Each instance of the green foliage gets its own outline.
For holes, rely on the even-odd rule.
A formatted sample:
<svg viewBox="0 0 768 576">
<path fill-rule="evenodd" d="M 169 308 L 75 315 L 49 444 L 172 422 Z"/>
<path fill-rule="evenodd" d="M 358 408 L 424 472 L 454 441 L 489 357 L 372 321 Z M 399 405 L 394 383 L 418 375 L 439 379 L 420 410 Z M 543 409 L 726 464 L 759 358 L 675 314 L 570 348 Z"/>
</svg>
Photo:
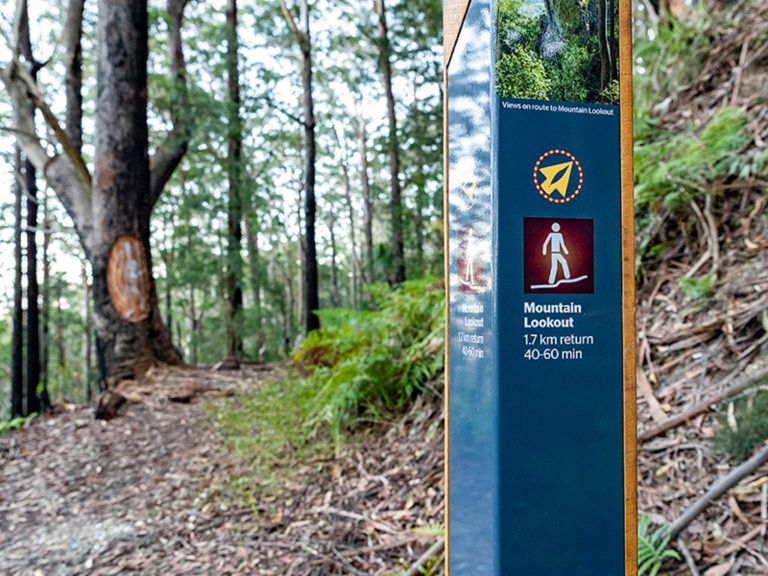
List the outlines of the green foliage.
<svg viewBox="0 0 768 576">
<path fill-rule="evenodd" d="M 242 460 L 250 463 L 255 474 L 268 482 L 273 473 L 275 463 L 288 461 L 293 457 L 305 457 L 323 448 L 317 445 L 311 446 L 307 444 L 307 428 L 303 425 L 307 415 L 306 410 L 315 394 L 315 387 L 295 373 L 286 373 L 278 380 L 263 383 L 253 392 L 239 396 L 237 404 L 223 400 L 209 405 L 209 417 L 221 431 L 230 449 Z"/>
<path fill-rule="evenodd" d="M 17 430 L 21 428 L 38 416 L 37 412 L 25 417 L 18 417 L 9 421 L 0 422 L 0 435 L 4 434 L 11 431 Z"/>
<path fill-rule="evenodd" d="M 752 138 L 745 131 L 748 120 L 746 114 L 732 107 L 723 107 L 699 133 L 688 131 L 668 137 L 660 136 L 656 139 L 639 140 L 635 150 L 636 168 L 636 188 L 637 202 L 640 207 L 654 203 L 660 200 L 670 209 L 677 208 L 710 189 L 714 182 L 749 174 L 759 169 L 761 160 L 753 155 L 744 155 L 743 150 Z"/>
<path fill-rule="evenodd" d="M 725 413 L 721 414 L 720 419 L 722 426 L 715 440 L 714 446 L 718 452 L 726 454 L 736 461 L 743 461 L 750 457 L 755 448 L 768 439 L 768 392 L 761 390 L 753 394 L 749 394 L 735 401 L 734 412 L 736 424 L 735 430 L 728 425 L 728 419 Z"/>
<path fill-rule="evenodd" d="M 644 139 L 644 132 L 653 111 L 667 95 L 674 94 L 691 83 L 700 72 L 702 63 L 706 55 L 712 48 L 712 43 L 710 31 L 711 23 L 706 17 L 699 17 L 684 21 L 673 19 L 668 26 L 660 26 L 654 30 L 653 37 L 639 35 L 634 43 L 635 62 L 637 62 L 634 87 L 635 97 L 635 114 L 639 138 Z"/>
<path fill-rule="evenodd" d="M 341 309 L 321 311 L 323 330 L 312 333 L 294 356 L 302 363 L 304 377 L 295 370 L 286 372 L 239 397 L 237 403 L 225 400 L 209 405 L 209 417 L 222 433 L 227 444 L 241 460 L 250 464 L 254 474 L 237 479 L 233 486 L 238 498 L 254 502 L 263 490 L 280 490 L 276 478 L 290 471 L 292 462 L 306 460 L 331 451 L 330 438 L 338 449 L 344 432 L 349 431 L 364 418 L 377 418 L 402 408 L 421 387 L 443 369 L 444 297 L 442 283 L 434 279 L 407 282 L 394 292 L 385 285 L 377 286 L 371 292 L 379 310 L 363 312 Z M 253 478 L 258 479 L 259 487 L 253 484 Z"/>
<path fill-rule="evenodd" d="M 585 46 L 569 43 L 561 54 L 551 63 L 547 63 L 546 70 L 552 84 L 549 93 L 550 97 L 560 100 L 580 102 L 586 100 L 589 94 L 583 78 L 588 74 L 591 60 L 589 51 Z M 618 97 L 613 100 L 618 101 Z"/>
<path fill-rule="evenodd" d="M 679 554 L 674 550 L 670 548 L 671 536 L 667 535 L 666 531 L 666 527 L 661 527 L 650 533 L 651 522 L 650 518 L 644 516 L 639 520 L 638 529 L 638 572 L 639 576 L 647 575 L 650 576 L 657 576 L 664 562 L 669 559 L 681 560 Z"/>
<path fill-rule="evenodd" d="M 309 372 L 308 383 L 317 390 L 307 410 L 306 425 L 312 429 L 327 428 L 338 446 L 342 433 L 353 428 L 361 418 L 379 418 L 388 412 L 400 410 L 420 387 L 443 370 L 444 295 L 442 283 L 433 279 L 406 282 L 396 292 L 380 289 L 374 294 L 379 310 L 364 312 L 337 309 L 320 311 L 322 329 L 311 334 L 294 356 Z"/>
<path fill-rule="evenodd" d="M 554 0 L 552 15 L 545 11 L 543 4 L 534 5 L 518 0 L 500 0 L 497 4 L 497 48 L 498 56 L 496 68 L 497 94 L 503 98 L 548 99 L 578 102 L 618 103 L 618 81 L 614 80 L 608 87 L 600 89 L 600 47 L 596 35 L 597 4 L 588 0 Z"/>
<path fill-rule="evenodd" d="M 502 55 L 497 64 L 497 93 L 501 98 L 547 99 L 551 82 L 547 78 L 542 60 L 531 50 L 521 45 L 517 45 L 513 48 L 511 53 Z"/>
<path fill-rule="evenodd" d="M 701 300 L 707 298 L 712 294 L 717 277 L 713 274 L 708 274 L 698 279 L 694 278 L 683 277 L 678 279 L 678 283 L 681 287 L 687 297 L 693 300 Z"/>
<path fill-rule="evenodd" d="M 574 35 L 582 33 L 583 31 L 586 18 L 585 13 L 589 6 L 589 0 L 554 0 L 554 7 L 558 17 L 562 25 L 569 34 Z"/>
</svg>

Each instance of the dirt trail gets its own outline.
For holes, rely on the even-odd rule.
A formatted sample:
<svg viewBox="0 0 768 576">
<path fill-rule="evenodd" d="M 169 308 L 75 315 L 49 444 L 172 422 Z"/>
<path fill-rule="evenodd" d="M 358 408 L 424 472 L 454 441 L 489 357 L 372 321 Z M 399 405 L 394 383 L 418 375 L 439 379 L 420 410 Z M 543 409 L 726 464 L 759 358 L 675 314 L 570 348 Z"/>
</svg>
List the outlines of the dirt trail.
<svg viewBox="0 0 768 576">
<path fill-rule="evenodd" d="M 244 546 L 241 536 L 234 529 L 233 514 L 220 496 L 231 469 L 220 440 L 208 422 L 204 402 L 196 400 L 188 404 L 173 403 L 160 396 L 151 396 L 141 403 L 131 403 L 122 409 L 120 417 L 108 423 L 93 420 L 92 408 L 82 408 L 39 420 L 17 433 L 0 437 L 0 574 L 22 575 L 100 575 L 124 573 L 158 574 L 257 574 L 258 554 Z M 258 372 L 243 372 L 230 382 L 217 375 L 219 394 L 258 382 Z M 209 378 L 206 372 L 186 374 L 193 381 Z"/>
<path fill-rule="evenodd" d="M 0 575 L 32 576 L 140 574 L 145 575 L 203 575 L 324 576 L 347 574 L 368 576 L 399 573 L 436 544 L 443 519 L 442 406 L 438 398 L 420 399 L 402 419 L 356 437 L 340 457 L 285 463 L 279 493 L 245 505 L 236 502 L 228 480 L 239 476 L 258 486 L 262 480 L 248 476 L 248 464 L 231 458 L 219 433 L 211 424 L 205 408 L 210 396 L 234 396 L 276 375 L 255 367 L 236 372 L 178 369 L 157 372 L 145 383 L 130 385 L 122 392 L 132 400 L 120 410 L 120 416 L 109 422 L 94 421 L 92 408 L 72 407 L 64 413 L 39 419 L 20 431 L 0 437 Z M 440 575 L 440 549 L 430 561 L 437 564 L 432 574 Z"/>
</svg>

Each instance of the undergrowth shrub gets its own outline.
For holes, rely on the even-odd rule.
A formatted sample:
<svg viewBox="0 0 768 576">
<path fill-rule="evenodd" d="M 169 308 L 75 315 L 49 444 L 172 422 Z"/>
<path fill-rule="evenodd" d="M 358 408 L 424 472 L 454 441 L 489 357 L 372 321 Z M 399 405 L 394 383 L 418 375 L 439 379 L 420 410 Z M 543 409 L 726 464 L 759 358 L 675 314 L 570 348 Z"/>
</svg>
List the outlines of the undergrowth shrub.
<svg viewBox="0 0 768 576">
<path fill-rule="evenodd" d="M 768 439 L 768 391 L 761 390 L 753 394 L 750 394 L 736 400 L 734 408 L 734 422 L 729 425 L 727 415 L 723 413 L 720 417 L 721 427 L 715 440 L 714 446 L 718 452 L 726 454 L 736 461 L 740 462 L 748 459 L 756 448 Z"/>
<path fill-rule="evenodd" d="M 641 208 L 661 200 L 666 207 L 672 209 L 680 207 L 699 195 L 711 190 L 713 183 L 731 178 L 749 178 L 763 162 L 752 154 L 744 154 L 744 149 L 752 140 L 745 130 L 749 119 L 743 112 L 731 107 L 721 108 L 707 125 L 698 133 L 691 130 L 670 136 L 643 141 L 639 139 L 635 152 L 637 205 Z"/>
<path fill-rule="evenodd" d="M 326 427 L 338 445 L 343 432 L 352 428 L 363 418 L 377 419 L 390 412 L 402 410 L 415 393 L 443 370 L 444 308 L 444 292 L 442 282 L 433 278 L 407 282 L 394 291 L 384 288 L 373 290 L 378 310 L 372 311 L 359 311 L 344 309 L 319 310 L 322 329 L 312 333 L 294 355 L 294 360 L 300 363 L 307 372 L 307 385 L 315 391 L 307 407 L 305 425 L 314 431 Z"/>
</svg>

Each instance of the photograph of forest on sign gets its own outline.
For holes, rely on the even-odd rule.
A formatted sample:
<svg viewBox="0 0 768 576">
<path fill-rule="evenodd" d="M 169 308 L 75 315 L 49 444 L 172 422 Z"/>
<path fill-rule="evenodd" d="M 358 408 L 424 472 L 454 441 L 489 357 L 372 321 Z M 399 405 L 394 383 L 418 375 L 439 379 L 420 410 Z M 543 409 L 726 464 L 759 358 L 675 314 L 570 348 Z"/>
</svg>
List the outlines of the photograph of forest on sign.
<svg viewBox="0 0 768 576">
<path fill-rule="evenodd" d="M 618 104 L 619 97 L 618 69 L 619 63 L 617 15 L 618 4 L 617 0 L 499 0 L 497 7 L 496 86 L 498 97 L 510 98 Z"/>
</svg>

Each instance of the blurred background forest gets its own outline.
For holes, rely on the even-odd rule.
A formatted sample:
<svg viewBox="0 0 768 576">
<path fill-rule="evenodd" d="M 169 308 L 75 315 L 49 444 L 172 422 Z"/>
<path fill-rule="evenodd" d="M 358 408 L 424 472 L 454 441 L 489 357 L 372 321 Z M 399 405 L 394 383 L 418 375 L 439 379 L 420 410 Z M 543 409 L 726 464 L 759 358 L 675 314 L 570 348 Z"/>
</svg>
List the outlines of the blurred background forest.
<svg viewBox="0 0 768 576">
<path fill-rule="evenodd" d="M 353 3 L 316 2 L 308 19 L 311 27 L 316 179 L 310 184 L 317 206 L 312 211 L 315 238 L 306 240 L 305 128 L 301 52 L 277 2 L 250 2 L 238 8 L 236 47 L 227 41 L 234 32 L 225 3 L 189 2 L 182 26 L 186 86 L 181 90 L 168 55 L 168 35 L 172 20 L 166 2 L 150 2 L 149 111 L 150 149 L 160 147 L 175 117 L 183 115 L 188 128 L 188 149 L 154 209 L 151 222 L 152 258 L 162 317 L 179 352 L 191 364 L 212 364 L 233 355 L 231 340 L 241 361 L 285 359 L 305 332 L 308 291 L 314 290 L 321 308 L 370 308 L 369 287 L 401 279 L 442 273 L 442 170 L 441 5 L 434 1 L 392 3 L 388 10 L 390 32 L 382 39 L 376 10 Z M 92 297 L 92 270 L 64 207 L 40 176 L 34 196 L 22 189 L 21 211 L 14 207 L 13 190 L 27 184 L 25 164 L 14 164 L 13 134 L 5 131 L 4 144 L 2 245 L 6 263 L 0 275 L 3 291 L 0 355 L 6 378 L 10 376 L 14 298 L 14 226 L 17 217 L 22 229 L 21 286 L 25 326 L 39 325 L 40 339 L 25 340 L 24 356 L 39 355 L 41 368 L 25 366 L 27 377 L 38 381 L 52 400 L 85 401 L 99 380 Z M 29 2 L 29 33 L 36 61 L 46 62 L 35 75 L 53 114 L 65 119 L 68 102 L 59 88 L 65 85 L 71 61 L 62 40 L 67 2 Z M 83 159 L 90 165 L 95 154 L 96 38 L 97 3 L 85 2 L 82 23 Z M 308 242 L 315 244 L 318 281 L 308 289 L 305 276 Z M 12 124 L 11 108 L 6 96 L 0 105 L 4 125 Z M 9 35 L 16 3 L 6 2 L 4 17 Z M 0 411 L 9 414 L 9 388 L 1 387 Z M 395 194 L 400 229 L 393 238 L 391 218 Z M 396 262 L 392 242 L 402 244 L 407 257 Z M 388 94 L 396 113 L 393 125 L 388 118 Z M 382 58 L 393 68 L 385 80 Z M 230 80 L 237 82 L 240 94 L 232 94 Z M 38 114 L 41 134 L 48 129 Z"/>
<path fill-rule="evenodd" d="M 443 512 L 442 439 L 443 306 L 442 265 L 442 13 L 440 0 L 311 1 L 149 0 L 146 133 L 127 131 L 109 96 L 97 99 L 97 68 L 124 87 L 141 81 L 141 70 L 120 70 L 113 56 L 122 48 L 104 43 L 95 1 L 4 2 L 0 54 L 5 89 L 0 92 L 1 159 L 0 278 L 0 411 L 20 433 L 0 438 L 3 489 L 20 497 L 0 503 L 0 522 L 19 529 L 0 532 L 1 570 L 29 565 L 28 542 L 44 542 L 35 566 L 72 566 L 72 573 L 108 573 L 115 565 L 170 575 L 216 564 L 219 573 L 306 574 L 441 574 Z M 763 0 L 634 0 L 635 72 L 639 450 L 642 574 L 766 574 L 768 392 L 768 8 Z M 521 31 L 502 17 L 504 52 L 497 73 L 523 57 L 536 74 L 537 97 L 612 100 L 615 72 L 593 58 L 600 41 L 589 35 L 589 51 L 564 45 L 552 54 L 536 35 L 556 20 L 579 39 L 594 27 L 572 14 L 606 14 L 610 0 L 541 0 Z M 108 428 L 92 423 L 88 406 L 108 384 L 130 408 Z M 79 514 L 93 513 L 99 543 L 70 518 L 69 499 L 104 499 Z M 691 517 L 682 513 L 733 470 L 742 474 Z M 67 495 L 45 510 L 27 478 L 47 478 L 46 493 Z M 77 186 L 93 177 L 96 193 L 73 198 L 60 190 Z M 121 187 L 141 210 L 108 202 Z M 110 172 L 100 160 L 123 154 L 125 165 Z M 52 404 L 57 417 L 25 420 Z M 575 58 L 584 73 L 578 78 L 564 76 Z M 136 486 L 124 502 L 112 494 L 127 484 Z M 104 303 L 117 293 L 120 319 Z M 118 2 L 110 24 L 126 24 Z M 62 530 L 40 532 L 46 521 Z M 232 458 L 220 464 L 221 445 Z M 36 519 L 14 510 L 38 510 Z"/>
</svg>

